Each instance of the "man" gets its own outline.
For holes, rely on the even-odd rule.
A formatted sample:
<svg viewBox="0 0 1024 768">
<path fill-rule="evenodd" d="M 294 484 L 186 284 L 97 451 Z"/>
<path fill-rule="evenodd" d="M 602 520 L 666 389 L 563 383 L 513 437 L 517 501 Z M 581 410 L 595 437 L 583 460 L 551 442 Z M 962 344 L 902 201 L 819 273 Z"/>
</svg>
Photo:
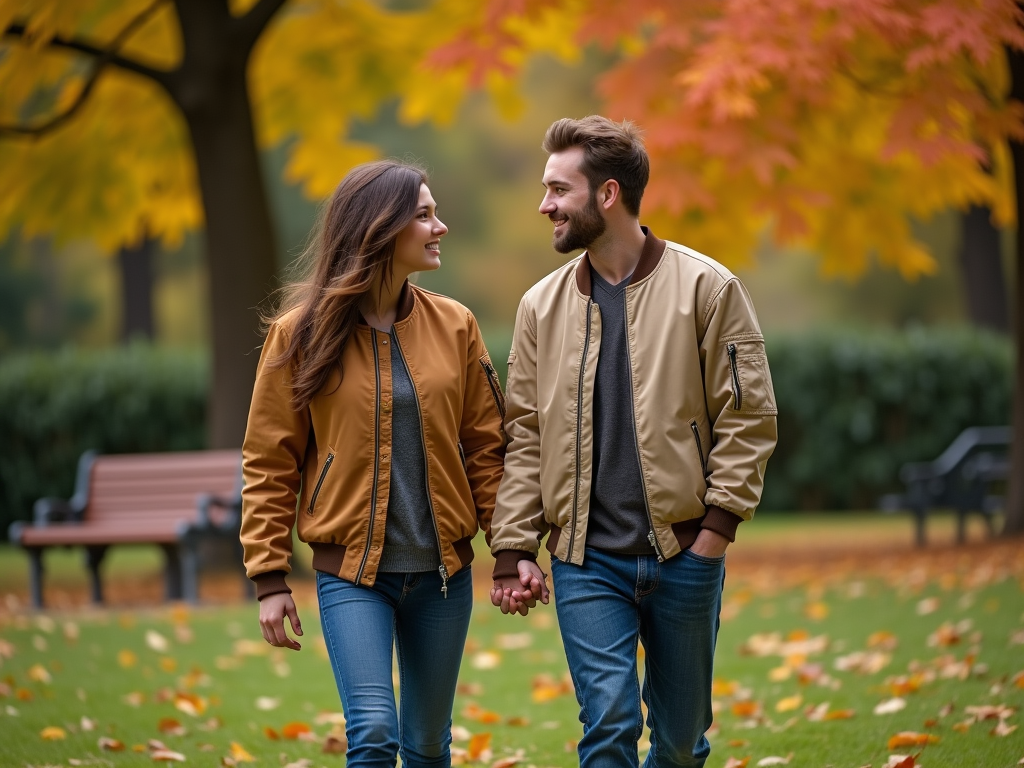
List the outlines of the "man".
<svg viewBox="0 0 1024 768">
<path fill-rule="evenodd" d="M 548 533 L 558 620 L 580 707 L 584 733 L 577 747 L 582 768 L 637 766 L 637 743 L 642 731 L 641 697 L 647 706 L 652 745 L 644 766 L 703 766 L 711 748 L 704 734 L 711 724 L 712 661 L 718 628 L 725 552 L 740 522 L 751 518 L 760 496 L 765 465 L 776 442 L 775 403 L 761 334 L 749 296 L 737 278 L 716 262 L 684 246 L 661 240 L 639 223 L 640 201 L 649 176 L 649 160 L 635 125 L 593 117 L 557 120 L 548 130 L 543 146 L 548 153 L 540 212 L 554 223 L 553 246 L 559 253 L 587 250 L 531 288 L 520 302 L 509 360 L 506 429 L 510 442 L 492 524 L 492 550 L 496 558 L 492 602 L 504 612 L 525 614 L 538 600 L 549 601 L 545 578 L 535 560 L 541 538 Z M 646 650 L 643 690 L 635 672 L 638 640 Z"/>
</svg>

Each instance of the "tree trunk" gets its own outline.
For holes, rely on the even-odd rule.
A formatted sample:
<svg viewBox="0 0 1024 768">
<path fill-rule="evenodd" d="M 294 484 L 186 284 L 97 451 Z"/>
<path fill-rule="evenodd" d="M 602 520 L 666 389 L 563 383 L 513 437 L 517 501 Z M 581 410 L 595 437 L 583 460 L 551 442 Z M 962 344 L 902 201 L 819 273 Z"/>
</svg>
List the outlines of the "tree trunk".
<svg viewBox="0 0 1024 768">
<path fill-rule="evenodd" d="M 136 247 L 122 247 L 118 253 L 121 280 L 122 308 L 121 338 L 124 343 L 136 338 L 152 340 L 154 335 L 153 286 L 153 263 L 156 247 L 156 241 L 146 236 Z"/>
<path fill-rule="evenodd" d="M 1013 388 L 1013 406 L 1012 437 L 1004 535 L 1024 535 L 1024 144 L 1013 140 L 1010 144 L 1014 168 L 1013 173 L 1016 202 L 1014 326 L 1013 330 L 1016 346 L 1015 378 Z M 1010 49 L 1008 53 L 1011 76 L 1011 98 L 1024 103 L 1024 52 Z"/>
<path fill-rule="evenodd" d="M 272 290 L 275 267 L 273 229 L 254 134 L 246 75 L 249 45 L 233 37 L 226 4 L 197 0 L 177 0 L 185 53 L 176 100 L 185 116 L 194 150 L 205 217 L 205 240 L 209 276 L 212 337 L 212 377 L 207 416 L 208 448 L 228 448 L 242 445 L 261 341 L 257 308 Z"/>
<path fill-rule="evenodd" d="M 992 224 L 990 208 L 983 206 L 972 206 L 961 218 L 961 243 L 959 253 L 961 271 L 964 281 L 965 296 L 969 319 L 973 324 L 1003 333 L 1010 332 L 1010 324 L 1005 279 L 1001 255 L 999 230 Z"/>
</svg>

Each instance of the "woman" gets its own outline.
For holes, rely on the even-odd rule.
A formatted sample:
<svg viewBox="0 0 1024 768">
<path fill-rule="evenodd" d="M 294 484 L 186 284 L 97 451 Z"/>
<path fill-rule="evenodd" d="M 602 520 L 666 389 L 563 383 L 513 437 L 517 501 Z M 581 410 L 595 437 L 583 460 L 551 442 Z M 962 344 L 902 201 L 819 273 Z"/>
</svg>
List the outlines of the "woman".
<svg viewBox="0 0 1024 768">
<path fill-rule="evenodd" d="M 292 527 L 312 549 L 323 630 L 347 721 L 347 766 L 394 766 L 400 752 L 404 766 L 450 765 L 451 712 L 472 603 L 471 541 L 480 526 L 487 533 L 504 457 L 503 396 L 473 314 L 455 301 L 412 285 L 407 278 L 413 273 L 440 267 L 440 238 L 446 233 L 421 168 L 386 160 L 359 166 L 343 179 L 323 209 L 317 231 L 305 255 L 307 277 L 288 287 L 281 311 L 270 322 L 257 374 L 243 449 L 243 517 L 241 534 L 248 576 L 256 583 L 262 633 L 271 645 L 299 650 L 300 644 L 286 634 L 284 616 L 297 636 L 303 633 L 285 576 L 290 570 Z M 392 677 L 393 644 L 399 664 L 401 716 L 397 713 Z"/>
</svg>

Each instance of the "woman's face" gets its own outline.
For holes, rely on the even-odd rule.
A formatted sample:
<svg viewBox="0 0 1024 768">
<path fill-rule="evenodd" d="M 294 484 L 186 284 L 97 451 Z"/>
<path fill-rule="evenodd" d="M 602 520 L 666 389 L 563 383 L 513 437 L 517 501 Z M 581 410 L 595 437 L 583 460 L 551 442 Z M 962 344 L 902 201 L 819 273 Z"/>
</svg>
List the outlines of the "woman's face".
<svg viewBox="0 0 1024 768">
<path fill-rule="evenodd" d="M 417 207 L 412 219 L 399 234 L 396 240 L 393 267 L 395 275 L 403 278 L 414 272 L 434 270 L 440 266 L 440 239 L 449 229 L 437 218 L 436 205 L 427 186 L 423 183 L 420 187 Z"/>
</svg>

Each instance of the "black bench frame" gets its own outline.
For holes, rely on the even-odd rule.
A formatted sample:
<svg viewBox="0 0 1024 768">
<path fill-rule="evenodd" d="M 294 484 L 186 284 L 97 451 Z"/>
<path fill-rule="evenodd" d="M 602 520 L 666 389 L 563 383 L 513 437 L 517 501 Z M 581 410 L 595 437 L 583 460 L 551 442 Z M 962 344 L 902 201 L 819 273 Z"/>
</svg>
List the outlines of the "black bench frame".
<svg viewBox="0 0 1024 768">
<path fill-rule="evenodd" d="M 957 514 L 957 542 L 961 544 L 965 541 L 966 517 L 972 513 L 981 515 L 987 524 L 990 535 L 994 534 L 993 518 L 1003 507 L 1003 498 L 992 490 L 994 486 L 1008 478 L 1008 454 L 1012 429 L 1007 426 L 965 428 L 938 458 L 930 462 L 907 463 L 901 467 L 899 475 L 905 486 L 904 494 L 894 494 L 883 497 L 880 504 L 885 512 L 908 510 L 914 515 L 916 525 L 915 540 L 918 547 L 926 544 L 925 524 L 932 509 L 951 509 Z"/>
<path fill-rule="evenodd" d="M 241 517 L 241 464 L 235 491 L 230 497 L 207 494 L 197 495 L 196 520 L 180 522 L 174 543 L 152 542 L 161 546 L 165 559 L 165 599 L 170 600 L 184 599 L 193 603 L 198 601 L 199 572 L 201 563 L 200 549 L 204 541 L 219 540 L 231 542 L 238 564 L 244 561 L 239 537 Z M 89 572 L 91 600 L 95 603 L 103 603 L 103 591 L 100 567 L 109 547 L 123 542 L 105 544 L 27 545 L 22 542 L 22 535 L 28 524 L 18 520 L 9 526 L 9 541 L 25 549 L 30 559 L 30 596 L 33 607 L 43 608 L 44 550 L 53 546 L 82 546 L 85 550 L 87 567 Z M 99 454 L 92 450 L 84 452 L 78 462 L 74 493 L 70 499 L 51 497 L 41 498 L 34 502 L 32 528 L 54 525 L 73 525 L 81 522 L 89 500 L 91 469 Z M 242 571 L 244 593 L 251 598 L 255 593 L 254 586 Z M 224 509 L 227 513 L 222 522 L 216 522 L 210 512 L 215 508 Z"/>
</svg>

